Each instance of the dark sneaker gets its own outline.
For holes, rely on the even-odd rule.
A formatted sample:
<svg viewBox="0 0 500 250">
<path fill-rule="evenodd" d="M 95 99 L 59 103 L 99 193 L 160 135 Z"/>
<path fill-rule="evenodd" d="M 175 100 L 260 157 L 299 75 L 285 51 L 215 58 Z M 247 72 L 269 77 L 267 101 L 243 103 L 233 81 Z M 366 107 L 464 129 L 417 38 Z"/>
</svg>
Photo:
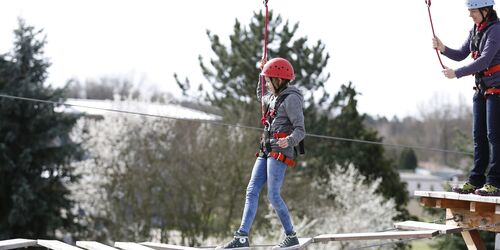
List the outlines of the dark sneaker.
<svg viewBox="0 0 500 250">
<path fill-rule="evenodd" d="M 300 245 L 297 237 L 295 232 L 291 234 L 286 236 L 286 238 L 278 245 L 273 247 L 272 249 L 275 250 L 284 250 L 299 249 Z"/>
<path fill-rule="evenodd" d="M 461 186 L 457 187 L 453 187 L 452 190 L 453 192 L 461 194 L 473 194 L 479 187 L 476 186 L 468 182 L 466 182 Z"/>
<path fill-rule="evenodd" d="M 475 194 L 483 196 L 500 196 L 500 188 L 494 186 L 489 184 L 485 184 L 482 188 L 476 190 L 475 193 Z"/>
<path fill-rule="evenodd" d="M 249 250 L 250 248 L 248 237 L 248 235 L 240 233 L 241 232 L 237 231 L 234 233 L 234 237 L 233 240 L 222 246 L 217 247 L 216 249 L 232 249 L 245 250 Z"/>
</svg>

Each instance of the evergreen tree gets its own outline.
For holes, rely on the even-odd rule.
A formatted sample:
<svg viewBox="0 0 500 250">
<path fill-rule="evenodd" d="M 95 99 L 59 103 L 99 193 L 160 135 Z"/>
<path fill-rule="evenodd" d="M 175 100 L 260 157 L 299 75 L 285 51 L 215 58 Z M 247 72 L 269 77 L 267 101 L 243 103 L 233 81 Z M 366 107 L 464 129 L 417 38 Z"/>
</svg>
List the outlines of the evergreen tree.
<svg viewBox="0 0 500 250">
<path fill-rule="evenodd" d="M 56 112 L 53 105 L 5 98 L 0 98 L 0 239 L 19 237 L 32 238 L 53 238 L 57 229 L 71 230 L 74 225 L 71 213 L 72 203 L 68 197 L 69 193 L 66 184 L 77 179 L 69 165 L 70 161 L 80 154 L 79 146 L 73 143 L 69 138 L 69 133 L 76 121 L 77 117 Z M 43 54 L 43 49 L 46 41 L 37 37 L 42 33 L 25 24 L 24 20 L 19 20 L 19 26 L 15 31 L 14 51 L 0 56 L 0 94 L 52 101 L 61 101 L 63 89 L 54 89 L 49 86 L 44 86 L 50 64 Z"/>
<path fill-rule="evenodd" d="M 398 164 L 399 169 L 414 170 L 418 167 L 417 166 L 418 163 L 416 155 L 413 149 L 407 148 L 406 148 L 401 152 Z"/>
</svg>

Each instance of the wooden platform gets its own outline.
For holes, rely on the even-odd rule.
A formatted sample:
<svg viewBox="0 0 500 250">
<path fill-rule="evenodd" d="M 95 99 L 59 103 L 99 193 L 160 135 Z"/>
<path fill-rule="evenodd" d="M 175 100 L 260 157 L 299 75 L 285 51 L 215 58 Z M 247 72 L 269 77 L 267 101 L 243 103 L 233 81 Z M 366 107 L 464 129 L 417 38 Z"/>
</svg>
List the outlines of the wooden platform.
<svg viewBox="0 0 500 250">
<path fill-rule="evenodd" d="M 393 227 L 398 231 L 353 233 L 331 234 L 324 234 L 308 238 L 299 238 L 300 249 L 304 249 L 311 244 L 316 243 L 323 243 L 333 241 L 381 240 L 390 239 L 408 239 L 431 238 L 439 234 L 461 233 L 468 246 L 471 245 L 471 249 L 485 250 L 481 246 L 481 241 L 475 227 L 478 225 L 490 225 L 487 223 L 497 223 L 500 219 L 500 197 L 484 197 L 473 195 L 461 195 L 453 193 L 441 192 L 430 192 L 418 191 L 414 194 L 421 197 L 421 203 L 426 206 L 447 209 L 447 218 L 451 217 L 454 220 L 446 220 L 446 223 L 429 223 L 414 221 L 396 222 Z M 37 240 L 15 239 L 13 240 L 0 241 L 0 250 L 13 249 L 30 246 L 43 246 L 49 249 L 60 250 L 76 250 L 80 249 L 97 250 L 178 250 L 214 249 L 209 247 L 191 247 L 168 244 L 149 242 L 136 243 L 132 242 L 115 242 L 114 246 L 109 246 L 93 241 L 79 241 L 73 246 L 54 240 Z M 270 249 L 274 244 L 253 244 L 250 249 Z M 500 230 L 500 222 L 498 226 L 489 227 L 488 230 Z"/>
<path fill-rule="evenodd" d="M 109 246 L 93 241 L 77 241 L 76 244 L 79 247 L 90 250 L 115 250 L 118 248 L 114 248 L 110 246 Z"/>
<path fill-rule="evenodd" d="M 126 250 L 155 250 L 152 248 L 141 245 L 137 243 L 129 242 L 115 242 L 114 246 L 121 249 Z"/>
<path fill-rule="evenodd" d="M 416 196 L 423 197 L 436 198 L 454 200 L 466 201 L 486 203 L 500 204 L 500 196 L 481 196 L 473 194 L 460 194 L 452 192 L 448 192 L 426 191 L 415 191 L 414 194 Z"/>
<path fill-rule="evenodd" d="M 455 226 L 464 229 L 461 233 L 464 240 L 469 250 L 487 250 L 479 235 L 479 231 L 500 232 L 500 197 L 494 196 L 495 197 L 481 196 L 470 194 L 461 194 L 450 192 L 415 191 L 414 195 L 420 197 L 420 201 L 421 205 L 432 208 L 437 208 L 446 209 L 446 215 L 443 219 L 447 226 Z"/>
<path fill-rule="evenodd" d="M 431 238 L 439 234 L 438 230 L 420 230 L 418 231 L 395 231 L 385 232 L 363 233 L 357 233 L 335 234 L 326 234 L 317 236 L 313 238 L 313 242 L 315 243 L 333 241 L 342 241 L 365 240 L 370 240 L 393 239 L 398 239 L 421 238 Z"/>
<path fill-rule="evenodd" d="M 415 221 L 403 221 L 405 222 L 400 222 L 394 223 L 394 227 L 397 229 L 406 230 L 437 230 L 440 234 L 444 234 L 459 233 L 463 231 L 463 228 L 456 226 L 452 226 L 444 224 L 430 223 Z"/>
<path fill-rule="evenodd" d="M 451 226 L 456 226 L 464 228 L 464 230 L 472 230 L 476 229 L 494 232 L 500 232 L 500 197 L 488 197 L 469 194 L 461 194 L 449 192 L 416 191 L 414 196 L 419 196 L 421 204 L 426 207 L 446 209 L 446 225 Z"/>
<path fill-rule="evenodd" d="M 205 248 L 188 247 L 169 244 L 158 243 L 150 242 L 142 242 L 144 243 L 140 243 L 140 244 L 153 249 L 158 250 L 194 250 L 207 249 L 211 249 L 209 248 L 203 247 Z M 313 238 L 299 238 L 299 242 L 300 246 L 299 249 L 304 249 L 313 242 Z M 272 248 L 275 244 L 252 244 L 250 249 L 268 249 Z"/>
<path fill-rule="evenodd" d="M 160 243 L 150 242 L 142 242 L 144 243 L 140 243 L 140 244 L 153 249 L 158 250 L 198 250 L 201 248 L 189 247 L 181 246 L 169 244 Z"/>
<path fill-rule="evenodd" d="M 0 241 L 0 250 L 4 250 L 22 248 L 31 246 L 35 246 L 37 245 L 37 241 L 36 240 L 18 239 L 9 239 L 11 240 L 6 240 Z"/>
</svg>

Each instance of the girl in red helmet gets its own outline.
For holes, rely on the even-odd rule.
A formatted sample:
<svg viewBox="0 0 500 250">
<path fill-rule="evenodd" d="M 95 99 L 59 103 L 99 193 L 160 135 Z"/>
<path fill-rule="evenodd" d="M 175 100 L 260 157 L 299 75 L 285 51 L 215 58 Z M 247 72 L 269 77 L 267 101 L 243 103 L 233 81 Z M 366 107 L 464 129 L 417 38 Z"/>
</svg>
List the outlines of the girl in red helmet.
<svg viewBox="0 0 500 250">
<path fill-rule="evenodd" d="M 474 60 L 472 63 L 454 70 L 447 67 L 442 71 L 447 78 L 458 78 L 473 74 L 476 80 L 475 93 L 473 99 L 473 130 L 474 152 L 474 165 L 470 173 L 468 181 L 464 185 L 451 189 L 455 192 L 466 194 L 473 193 L 485 196 L 500 196 L 500 23 L 496 12 L 493 8 L 494 0 L 467 0 L 466 3 L 474 25 L 465 43 L 458 49 L 452 49 L 445 46 L 437 37 L 433 38 L 433 47 L 449 58 L 458 61 L 464 60 L 470 53 Z M 490 168 L 485 176 L 488 167 Z"/>
<path fill-rule="evenodd" d="M 266 114 L 263 119 L 265 126 L 260 149 L 252 171 L 252 175 L 247 187 L 245 205 L 240 227 L 234 234 L 233 240 L 217 249 L 250 249 L 248 238 L 249 232 L 257 211 L 259 195 L 263 187 L 267 182 L 268 197 L 282 224 L 286 237 L 280 244 L 273 247 L 273 249 L 299 249 L 299 243 L 288 209 L 280 194 L 280 190 L 284 179 L 287 166 L 293 166 L 297 154 L 294 147 L 299 145 L 305 135 L 303 108 L 303 97 L 299 89 L 293 86 L 289 86 L 289 82 L 294 79 L 294 71 L 292 65 L 286 60 L 282 58 L 274 58 L 266 63 L 262 68 L 262 75 L 265 81 L 267 89 L 262 89 L 260 81 L 257 87 L 257 95 L 264 108 Z"/>
</svg>

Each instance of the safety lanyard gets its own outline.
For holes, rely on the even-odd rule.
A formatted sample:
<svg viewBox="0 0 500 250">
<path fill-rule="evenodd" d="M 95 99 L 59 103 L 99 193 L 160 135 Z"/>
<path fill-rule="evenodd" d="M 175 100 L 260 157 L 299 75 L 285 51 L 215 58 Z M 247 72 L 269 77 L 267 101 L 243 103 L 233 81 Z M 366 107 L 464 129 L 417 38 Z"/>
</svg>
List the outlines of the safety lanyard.
<svg viewBox="0 0 500 250">
<path fill-rule="evenodd" d="M 430 8 L 431 4 L 431 0 L 425 0 L 426 4 L 428 8 L 428 12 L 431 28 L 432 29 L 433 37 L 436 38 L 435 31 L 433 25 L 433 23 Z M 445 67 L 443 63 L 442 62 L 439 52 L 437 48 L 435 48 L 436 54 L 438 58 L 441 65 L 442 69 L 445 69 Z"/>
</svg>

